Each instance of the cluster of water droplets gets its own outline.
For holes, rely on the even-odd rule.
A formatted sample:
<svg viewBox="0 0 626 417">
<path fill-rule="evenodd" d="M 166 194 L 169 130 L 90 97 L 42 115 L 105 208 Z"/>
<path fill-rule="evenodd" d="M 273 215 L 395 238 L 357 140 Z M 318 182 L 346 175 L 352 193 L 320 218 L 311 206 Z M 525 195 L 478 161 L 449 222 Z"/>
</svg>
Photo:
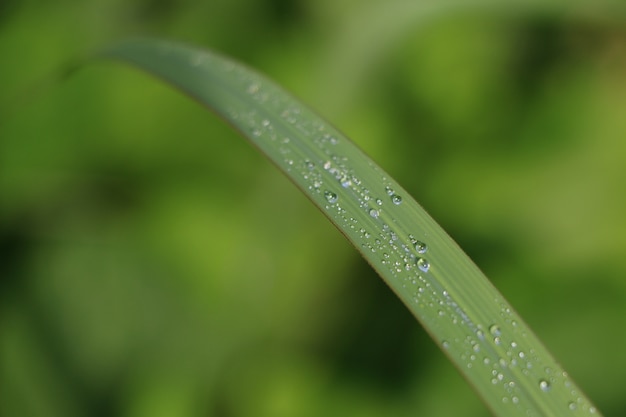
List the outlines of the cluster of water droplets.
<svg viewBox="0 0 626 417">
<path fill-rule="evenodd" d="M 565 371 L 555 371 L 557 364 L 547 365 L 542 361 L 546 353 L 540 354 L 532 348 L 525 350 L 521 348 L 525 341 L 527 334 L 519 328 L 511 310 L 502 302 L 501 319 L 508 324 L 507 329 L 513 329 L 512 334 L 507 334 L 498 323 L 493 323 L 485 328 L 480 324 L 476 326 L 475 335 L 466 336 L 464 340 L 455 340 L 453 344 L 447 340 L 442 341 L 442 347 L 447 350 L 455 348 L 456 352 L 470 371 L 475 367 L 486 367 L 491 377 L 490 384 L 502 388 L 502 403 L 523 410 L 525 415 L 540 417 L 543 413 L 530 409 L 526 409 L 522 398 L 533 396 L 537 393 L 541 395 L 550 395 L 554 387 L 559 385 L 569 392 L 569 399 L 564 400 L 560 404 L 564 411 L 581 412 L 586 415 L 595 415 L 597 411 L 577 390 Z M 536 381 L 534 387 L 522 387 L 515 381 L 519 379 L 515 375 L 520 372 L 529 379 Z"/>
<path fill-rule="evenodd" d="M 392 277 L 400 281 L 406 290 L 414 293 L 410 298 L 424 304 L 431 304 L 441 295 L 426 287 L 431 284 L 422 276 L 431 272 L 433 267 L 428 257 L 428 245 L 424 242 L 425 234 L 423 230 L 415 230 L 413 234 L 406 234 L 396 223 L 396 211 L 403 207 L 404 199 L 401 192 L 396 191 L 397 187 L 372 163 L 365 158 L 367 171 L 377 173 L 380 178 L 370 179 L 368 184 L 354 171 L 353 164 L 345 155 L 342 140 L 335 131 L 295 103 L 278 98 L 260 81 L 249 79 L 244 91 L 260 104 L 275 108 L 273 113 L 280 115 L 281 123 L 276 125 L 253 109 L 249 111 L 230 116 L 245 121 L 253 138 L 258 138 L 258 145 L 295 179 L 296 183 L 314 195 L 320 195 L 318 201 L 327 214 L 361 246 L 362 250 L 378 256 L 379 262 L 377 268 L 386 269 Z M 292 139 L 303 135 L 309 139 L 306 145 Z"/>
<path fill-rule="evenodd" d="M 571 398 L 563 407 L 573 412 L 582 410 L 594 415 L 595 410 L 576 390 L 566 374 L 553 372 L 551 366 L 543 366 L 539 355 L 531 349 L 522 349 L 526 335 L 523 330 L 516 330 L 517 322 L 513 314 L 503 302 L 500 316 L 489 323 L 476 323 L 467 316 L 458 297 L 427 276 L 438 266 L 431 264 L 427 233 L 420 229 L 408 234 L 397 223 L 396 210 L 402 210 L 404 199 L 395 186 L 373 163 L 369 162 L 368 170 L 378 173 L 379 177 L 366 184 L 352 168 L 354 161 L 349 161 L 342 149 L 342 140 L 335 131 L 283 94 L 275 86 L 241 71 L 240 89 L 271 114 L 279 114 L 281 122 L 276 124 L 257 107 L 242 108 L 235 106 L 224 115 L 238 127 L 248 131 L 254 142 L 302 188 L 308 190 L 315 201 L 363 251 L 378 258 L 375 268 L 383 269 L 402 286 L 404 294 L 399 294 L 404 300 L 424 310 L 421 320 L 434 329 L 450 323 L 459 329 L 457 339 L 442 341 L 442 346 L 456 361 L 458 357 L 467 369 L 487 368 L 491 384 L 502 387 L 503 403 L 522 407 L 522 398 L 527 394 L 515 381 L 514 374 L 518 372 L 535 379 L 537 392 L 549 395 L 556 383 L 571 387 Z M 200 56 L 191 61 L 194 66 L 206 65 L 211 58 Z M 236 72 L 241 70 L 225 62 L 223 69 Z M 506 334 L 499 323 L 506 323 L 506 328 L 515 330 L 510 334 Z M 299 138 L 304 135 L 311 143 L 302 144 Z M 528 410 L 527 416 L 536 415 Z"/>
</svg>

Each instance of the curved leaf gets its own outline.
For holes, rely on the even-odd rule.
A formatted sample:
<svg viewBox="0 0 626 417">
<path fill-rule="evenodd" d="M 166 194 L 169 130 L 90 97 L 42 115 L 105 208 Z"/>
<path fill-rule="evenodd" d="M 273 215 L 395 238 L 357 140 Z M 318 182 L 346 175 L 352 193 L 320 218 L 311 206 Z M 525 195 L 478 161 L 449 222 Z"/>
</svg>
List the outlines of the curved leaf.
<svg viewBox="0 0 626 417">
<path fill-rule="evenodd" d="M 256 72 L 218 54 L 181 44 L 147 39 L 124 42 L 105 51 L 104 55 L 136 66 L 168 82 L 210 108 L 231 124 L 255 145 L 307 195 L 361 253 L 421 323 L 482 398 L 496 416 L 528 416 L 595 415 L 599 414 L 510 306 L 469 258 L 406 191 L 342 134 L 274 83 Z"/>
</svg>

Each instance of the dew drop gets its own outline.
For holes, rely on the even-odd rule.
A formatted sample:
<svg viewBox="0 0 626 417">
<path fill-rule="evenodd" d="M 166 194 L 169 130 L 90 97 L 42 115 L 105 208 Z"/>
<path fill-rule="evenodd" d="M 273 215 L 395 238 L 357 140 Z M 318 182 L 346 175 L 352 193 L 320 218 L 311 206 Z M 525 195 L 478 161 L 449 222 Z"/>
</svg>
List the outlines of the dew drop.
<svg viewBox="0 0 626 417">
<path fill-rule="evenodd" d="M 448 349 L 449 347 L 449 342 L 444 340 L 442 344 L 442 345 L 444 349 Z"/>
<path fill-rule="evenodd" d="M 325 191 L 324 194 L 325 197 L 328 202 L 332 204 L 333 203 L 335 203 L 338 199 L 338 195 L 330 191 Z"/>
<path fill-rule="evenodd" d="M 489 328 L 489 332 L 494 336 L 499 336 L 501 335 L 501 331 L 500 327 L 496 324 L 492 324 Z"/>
<path fill-rule="evenodd" d="M 420 241 L 415 241 L 414 244 L 415 249 L 418 253 L 422 254 L 426 252 L 427 250 L 428 249 L 426 244 Z"/>
<path fill-rule="evenodd" d="M 568 406 L 569 410 L 574 411 L 577 409 L 577 405 L 576 403 L 572 401 L 573 402 L 569 402 Z"/>
<path fill-rule="evenodd" d="M 392 203 L 396 205 L 400 205 L 402 202 L 403 201 L 401 196 L 397 195 L 398 194 L 393 194 L 391 197 L 391 199 Z"/>
<path fill-rule="evenodd" d="M 430 267 L 430 263 L 424 258 L 418 258 L 416 263 L 419 269 L 424 272 L 428 272 L 428 271 Z"/>
<path fill-rule="evenodd" d="M 383 203 L 383 201 L 379 198 L 378 198 L 375 200 L 376 202 L 380 207 Z"/>
<path fill-rule="evenodd" d="M 551 387 L 550 383 L 546 380 L 545 379 L 541 379 L 539 382 L 539 386 L 542 391 L 547 392 L 549 391 Z"/>
<path fill-rule="evenodd" d="M 378 218 L 380 213 L 379 212 L 379 211 L 375 209 L 371 209 L 369 212 L 370 216 L 374 218 Z"/>
<path fill-rule="evenodd" d="M 394 193 L 393 189 L 391 187 L 387 186 L 385 188 L 386 193 L 390 196 L 392 196 Z"/>
</svg>

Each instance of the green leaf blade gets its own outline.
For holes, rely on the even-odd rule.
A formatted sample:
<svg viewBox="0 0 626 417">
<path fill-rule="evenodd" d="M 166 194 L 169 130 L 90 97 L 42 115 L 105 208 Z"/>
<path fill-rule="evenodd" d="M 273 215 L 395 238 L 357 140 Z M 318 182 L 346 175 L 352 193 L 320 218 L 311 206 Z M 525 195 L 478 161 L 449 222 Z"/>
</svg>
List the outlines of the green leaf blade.
<svg viewBox="0 0 626 417">
<path fill-rule="evenodd" d="M 336 226 L 361 253 L 421 323 L 482 398 L 496 416 L 579 416 L 599 414 L 519 317 L 477 267 L 407 192 L 342 134 L 275 84 L 256 72 L 221 55 L 180 44 L 146 39 L 124 42 L 105 52 L 105 56 L 132 64 L 177 87 L 214 111 L 237 129 L 283 171 Z"/>
</svg>

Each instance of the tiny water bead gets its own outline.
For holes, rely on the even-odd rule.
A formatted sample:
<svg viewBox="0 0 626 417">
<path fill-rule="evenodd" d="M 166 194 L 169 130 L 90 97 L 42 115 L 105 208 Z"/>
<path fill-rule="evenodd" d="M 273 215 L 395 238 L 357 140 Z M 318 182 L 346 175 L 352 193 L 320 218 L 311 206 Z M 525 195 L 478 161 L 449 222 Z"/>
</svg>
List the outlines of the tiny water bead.
<svg viewBox="0 0 626 417">
<path fill-rule="evenodd" d="M 375 219 L 379 217 L 380 214 L 378 210 L 374 209 L 370 209 L 369 214 L 371 217 L 375 218 Z"/>
<path fill-rule="evenodd" d="M 391 199 L 392 203 L 396 205 L 400 205 L 402 202 L 403 201 L 401 196 L 397 195 L 398 194 L 393 194 L 391 197 Z"/>
<path fill-rule="evenodd" d="M 415 241 L 414 244 L 415 249 L 418 253 L 422 254 L 426 253 L 427 249 L 428 249 L 426 244 L 420 241 Z"/>
<path fill-rule="evenodd" d="M 500 327 L 496 324 L 492 324 L 489 328 L 489 332 L 494 336 L 496 336 L 496 337 L 501 335 L 501 331 Z"/>
<path fill-rule="evenodd" d="M 424 258 L 418 258 L 416 262 L 416 264 L 420 270 L 424 272 L 428 272 L 430 268 L 430 263 Z"/>
<path fill-rule="evenodd" d="M 542 378 L 539 382 L 539 386 L 542 391 L 547 392 L 551 389 L 551 385 L 547 380 L 543 379 Z"/>
<path fill-rule="evenodd" d="M 330 203 L 332 204 L 336 202 L 337 202 L 338 198 L 337 194 L 334 193 L 330 191 L 325 191 L 324 194 L 325 199 Z"/>
<path fill-rule="evenodd" d="M 337 145 L 339 141 L 338 140 L 336 137 L 330 134 L 326 133 L 323 137 L 322 140 L 323 142 L 327 142 L 331 144 L 332 145 Z"/>
</svg>

